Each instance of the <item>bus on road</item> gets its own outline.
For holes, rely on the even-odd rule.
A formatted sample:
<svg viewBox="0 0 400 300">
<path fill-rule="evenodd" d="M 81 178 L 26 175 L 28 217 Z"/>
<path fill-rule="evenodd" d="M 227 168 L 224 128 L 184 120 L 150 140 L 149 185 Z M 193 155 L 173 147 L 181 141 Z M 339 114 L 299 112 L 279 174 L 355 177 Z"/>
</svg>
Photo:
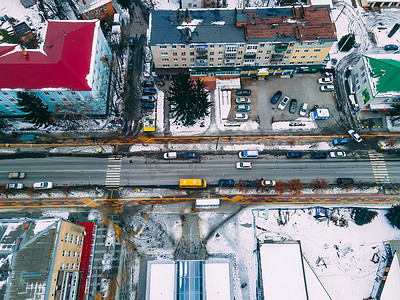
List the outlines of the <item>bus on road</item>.
<svg viewBox="0 0 400 300">
<path fill-rule="evenodd" d="M 180 179 L 180 183 L 179 187 L 182 188 L 203 188 L 207 187 L 207 183 L 206 180 L 202 179 Z"/>
</svg>

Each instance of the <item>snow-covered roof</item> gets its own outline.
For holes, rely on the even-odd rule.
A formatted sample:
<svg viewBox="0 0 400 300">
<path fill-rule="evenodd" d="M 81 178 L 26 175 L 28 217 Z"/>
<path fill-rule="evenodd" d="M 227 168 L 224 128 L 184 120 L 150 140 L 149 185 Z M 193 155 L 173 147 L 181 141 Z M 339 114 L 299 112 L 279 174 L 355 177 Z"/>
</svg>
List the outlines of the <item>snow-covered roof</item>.
<svg viewBox="0 0 400 300">
<path fill-rule="evenodd" d="M 87 0 L 83 1 L 75 1 L 73 2 L 81 13 L 87 12 L 102 6 L 104 6 L 108 3 L 112 1 L 109 0 Z"/>
<path fill-rule="evenodd" d="M 400 29 L 396 31 L 394 35 L 390 37 L 388 35 L 392 29 L 391 27 L 382 26 L 378 26 L 373 29 L 374 38 L 378 47 L 384 47 L 385 45 L 392 44 L 399 44 L 400 42 Z"/>
<path fill-rule="evenodd" d="M 228 262 L 224 263 L 209 263 L 205 264 L 205 287 L 207 299 L 230 300 L 232 299 L 231 287 L 230 272 L 230 266 Z"/>
<path fill-rule="evenodd" d="M 400 268 L 398 255 L 395 255 L 385 282 L 384 286 L 380 299 L 383 300 L 391 300 L 396 299 L 399 297 L 400 293 Z"/>
<path fill-rule="evenodd" d="M 148 276 L 147 287 L 146 300 L 171 299 L 175 299 L 174 295 L 175 279 L 175 263 L 171 262 L 149 262 L 148 267 L 149 267 Z"/>
</svg>

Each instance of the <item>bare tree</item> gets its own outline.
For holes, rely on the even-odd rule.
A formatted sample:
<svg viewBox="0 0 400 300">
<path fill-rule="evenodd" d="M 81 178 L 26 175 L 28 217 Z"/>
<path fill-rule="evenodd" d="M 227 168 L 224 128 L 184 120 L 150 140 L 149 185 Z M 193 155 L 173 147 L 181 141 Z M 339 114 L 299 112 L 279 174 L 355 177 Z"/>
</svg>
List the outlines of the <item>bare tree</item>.
<svg viewBox="0 0 400 300">
<path fill-rule="evenodd" d="M 387 142 L 388 146 L 392 147 L 398 142 L 392 137 L 390 137 Z"/>
<path fill-rule="evenodd" d="M 325 179 L 321 179 L 315 178 L 317 179 L 314 179 L 310 182 L 309 187 L 314 191 L 319 191 L 326 190 L 329 186 L 329 184 L 327 180 Z"/>
<path fill-rule="evenodd" d="M 294 146 L 296 144 L 296 140 L 294 139 L 290 139 L 288 142 L 288 143 L 290 146 Z"/>
<path fill-rule="evenodd" d="M 277 194 L 281 195 L 285 192 L 286 188 L 286 186 L 285 182 L 281 181 L 277 181 L 275 186 L 274 188 Z"/>
<path fill-rule="evenodd" d="M 69 5 L 65 2 L 67 1 L 59 0 L 39 0 L 39 9 L 43 11 L 45 18 L 48 19 L 53 15 L 57 16 L 60 20 L 67 20 L 68 16 L 66 10 L 66 6 Z"/>
<path fill-rule="evenodd" d="M 300 179 L 291 179 L 293 180 L 288 180 L 287 185 L 288 191 L 295 195 L 296 195 L 300 194 L 303 188 L 303 186 L 300 181 Z"/>
<path fill-rule="evenodd" d="M 347 183 L 343 185 L 340 187 L 344 190 L 349 191 L 347 190 L 352 190 L 354 187 L 354 185 L 350 183 Z"/>
</svg>

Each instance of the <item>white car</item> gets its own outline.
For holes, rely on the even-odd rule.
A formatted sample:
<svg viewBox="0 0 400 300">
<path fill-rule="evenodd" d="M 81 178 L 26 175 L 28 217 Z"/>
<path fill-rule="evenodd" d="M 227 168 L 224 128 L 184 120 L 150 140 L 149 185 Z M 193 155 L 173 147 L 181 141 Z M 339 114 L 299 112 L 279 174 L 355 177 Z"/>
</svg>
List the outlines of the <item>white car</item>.
<svg viewBox="0 0 400 300">
<path fill-rule="evenodd" d="M 320 91 L 323 92 L 329 92 L 334 91 L 334 85 L 322 85 L 324 86 L 320 86 Z"/>
<path fill-rule="evenodd" d="M 303 103 L 300 107 L 299 114 L 300 116 L 304 117 L 308 115 L 307 111 L 308 107 L 308 104 L 307 103 Z"/>
<path fill-rule="evenodd" d="M 236 164 L 236 168 L 239 169 L 251 169 L 252 167 L 252 163 L 250 162 L 237 162 Z"/>
<path fill-rule="evenodd" d="M 329 154 L 331 158 L 340 157 L 346 157 L 346 153 L 342 151 L 332 151 L 334 152 L 330 152 Z"/>
<path fill-rule="evenodd" d="M 243 113 L 238 113 L 234 115 L 234 119 L 237 120 L 246 120 L 248 119 L 248 115 Z"/>
<path fill-rule="evenodd" d="M 280 102 L 277 108 L 279 109 L 277 110 L 284 110 L 286 107 L 290 99 L 288 96 L 284 96 L 284 97 Z"/>
<path fill-rule="evenodd" d="M 276 185 L 276 181 L 272 180 L 261 180 L 261 186 L 274 186 Z"/>
<path fill-rule="evenodd" d="M 23 189 L 24 185 L 21 183 L 10 183 L 12 184 L 8 184 L 4 187 L 7 189 L 10 189 L 19 190 Z"/>
<path fill-rule="evenodd" d="M 36 190 L 40 190 L 51 189 L 53 188 L 53 184 L 54 183 L 45 181 L 43 182 L 37 182 L 33 184 L 33 188 Z"/>
<path fill-rule="evenodd" d="M 333 78 L 331 77 L 321 77 L 323 78 L 319 78 L 318 81 L 319 84 L 325 84 L 323 85 L 330 84 L 333 82 Z"/>
<path fill-rule="evenodd" d="M 164 153 L 164 159 L 176 159 L 177 157 L 177 152 L 166 152 L 168 153 Z"/>
<path fill-rule="evenodd" d="M 249 98 L 245 97 L 243 98 L 236 98 L 236 103 L 239 104 L 250 104 L 251 102 L 251 100 Z"/>
<path fill-rule="evenodd" d="M 356 132 L 353 130 L 349 130 L 348 133 L 350 135 L 352 139 L 358 143 L 360 143 L 362 140 L 361 136 Z"/>
</svg>

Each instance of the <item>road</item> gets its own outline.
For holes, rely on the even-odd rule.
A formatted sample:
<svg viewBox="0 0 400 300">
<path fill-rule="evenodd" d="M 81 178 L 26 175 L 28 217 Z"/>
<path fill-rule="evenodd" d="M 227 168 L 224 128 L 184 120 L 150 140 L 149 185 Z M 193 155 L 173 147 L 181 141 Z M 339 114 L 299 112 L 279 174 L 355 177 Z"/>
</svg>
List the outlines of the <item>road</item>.
<svg viewBox="0 0 400 300">
<path fill-rule="evenodd" d="M 234 165 L 239 160 L 236 155 L 204 155 L 197 161 L 187 161 L 180 159 L 167 161 L 162 159 L 162 153 L 153 156 L 141 157 L 124 157 L 115 160 L 112 158 L 74 157 L 55 157 L 12 159 L 2 159 L 0 166 L 0 184 L 10 183 L 14 180 L 8 179 L 8 173 L 18 171 L 27 172 L 27 178 L 20 181 L 29 187 L 33 182 L 46 180 L 54 182 L 55 186 L 105 185 L 110 179 L 118 186 L 177 186 L 180 178 L 202 178 L 207 180 L 209 184 L 216 185 L 219 179 L 252 180 L 259 178 L 279 180 L 300 179 L 302 183 L 307 183 L 316 178 L 325 178 L 333 185 L 338 177 L 353 177 L 356 183 L 374 183 L 377 175 L 389 178 L 391 183 L 398 183 L 400 176 L 400 163 L 396 157 L 388 157 L 384 160 L 379 159 L 379 165 L 373 170 L 370 159 L 364 155 L 365 158 L 353 157 L 317 160 L 313 160 L 307 155 L 301 159 L 288 160 L 285 156 L 261 155 L 259 159 L 250 160 L 253 164 L 253 169 L 237 170 Z"/>
</svg>

